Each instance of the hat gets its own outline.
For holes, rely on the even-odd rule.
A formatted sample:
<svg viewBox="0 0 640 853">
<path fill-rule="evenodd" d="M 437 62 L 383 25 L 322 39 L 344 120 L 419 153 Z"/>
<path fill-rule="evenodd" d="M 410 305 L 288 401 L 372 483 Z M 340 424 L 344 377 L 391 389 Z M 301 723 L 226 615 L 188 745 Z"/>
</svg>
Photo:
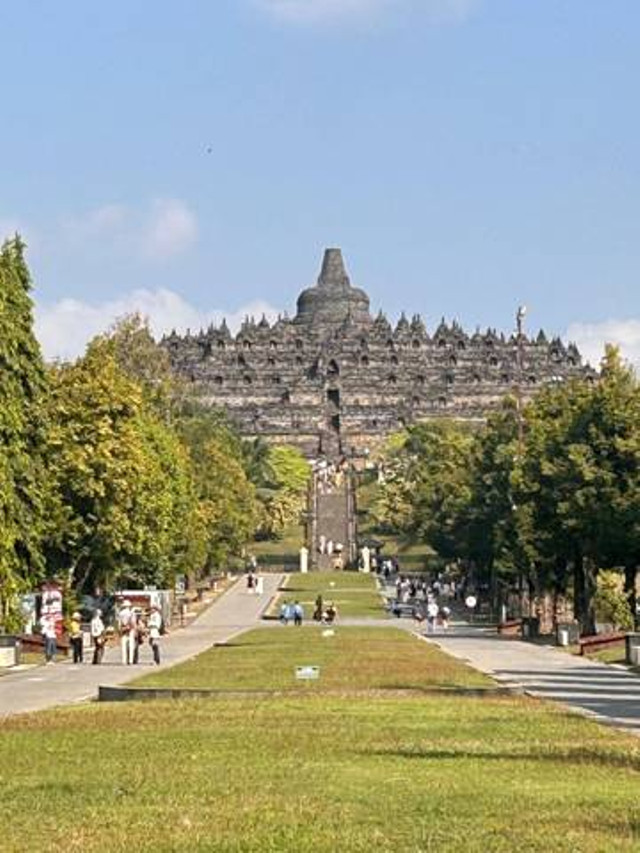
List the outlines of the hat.
<svg viewBox="0 0 640 853">
<path fill-rule="evenodd" d="M 131 603 L 130 600 L 126 599 L 123 602 L 123 606 L 126 607 L 131 607 Z"/>
<path fill-rule="evenodd" d="M 72 618 L 77 619 L 81 619 L 81 614 L 77 611 L 72 614 Z"/>
</svg>

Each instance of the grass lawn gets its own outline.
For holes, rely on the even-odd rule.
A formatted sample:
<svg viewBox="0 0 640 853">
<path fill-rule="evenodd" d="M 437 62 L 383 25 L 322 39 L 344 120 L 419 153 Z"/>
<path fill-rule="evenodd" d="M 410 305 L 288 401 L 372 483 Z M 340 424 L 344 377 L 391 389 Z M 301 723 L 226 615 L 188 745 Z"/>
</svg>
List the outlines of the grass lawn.
<svg viewBox="0 0 640 853">
<path fill-rule="evenodd" d="M 136 680 L 138 686 L 262 689 L 298 689 L 306 692 L 328 690 L 388 690 L 392 689 L 492 685 L 490 679 L 445 654 L 437 648 L 400 629 L 360 628 L 335 628 L 335 636 L 322 637 L 323 629 L 315 626 L 302 628 L 278 626 L 251 631 L 234 640 L 229 646 L 214 648 L 183 664 Z M 294 676 L 295 666 L 318 665 L 321 669 L 321 678 L 316 682 L 297 682 Z"/>
<path fill-rule="evenodd" d="M 248 551 L 255 556 L 260 567 L 268 569 L 284 569 L 299 566 L 299 553 L 301 548 L 306 542 L 306 534 L 305 527 L 294 523 L 285 530 L 282 537 L 277 540 L 257 541 L 248 546 Z"/>
<path fill-rule="evenodd" d="M 617 734 L 544 703 L 516 698 L 426 697 L 363 699 L 311 695 L 258 701 L 199 701 L 90 705 L 7 719 L 0 732 L 0 805 L 3 853 L 50 851 L 217 851 L 224 853 L 251 851 L 334 853 L 411 853 L 437 851 L 590 853 L 640 850 L 640 745 L 637 739 Z"/>
<path fill-rule="evenodd" d="M 384 601 L 378 590 L 375 576 L 349 571 L 324 572 L 295 573 L 288 576 L 285 587 L 280 598 L 275 604 L 275 613 L 279 612 L 279 604 L 286 599 L 297 600 L 304 606 L 306 617 L 311 618 L 316 598 L 321 593 L 325 602 L 332 601 L 337 607 L 339 617 L 377 617 L 384 618 L 387 614 L 384 608 Z"/>
</svg>

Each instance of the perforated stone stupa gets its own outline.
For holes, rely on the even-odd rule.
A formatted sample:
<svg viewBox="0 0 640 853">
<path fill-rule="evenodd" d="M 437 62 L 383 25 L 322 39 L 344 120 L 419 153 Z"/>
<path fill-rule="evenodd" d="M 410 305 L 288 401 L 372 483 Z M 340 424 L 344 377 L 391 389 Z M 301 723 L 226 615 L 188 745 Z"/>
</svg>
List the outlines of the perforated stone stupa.
<svg viewBox="0 0 640 853">
<path fill-rule="evenodd" d="M 455 322 L 448 324 L 443 320 L 430 334 L 419 314 L 408 320 L 403 313 L 394 328 L 382 312 L 372 318 L 368 294 L 352 286 L 339 248 L 326 249 L 318 283 L 300 293 L 295 318 L 281 317 L 274 323 L 248 317 L 234 337 L 225 324 L 183 336 L 173 333 L 162 341 L 169 352 L 174 369 L 192 384 L 194 394 L 207 404 L 223 408 L 245 436 L 262 436 L 273 442 L 295 444 L 310 455 L 347 453 L 372 447 L 385 436 L 411 423 L 445 416 L 480 421 L 508 394 L 519 391 L 526 401 L 539 387 L 578 376 L 590 382 L 596 373 L 583 363 L 575 344 L 565 345 L 558 337 L 549 341 L 542 331 L 535 339 L 514 334 L 508 337 L 491 329 L 469 335 Z"/>
</svg>

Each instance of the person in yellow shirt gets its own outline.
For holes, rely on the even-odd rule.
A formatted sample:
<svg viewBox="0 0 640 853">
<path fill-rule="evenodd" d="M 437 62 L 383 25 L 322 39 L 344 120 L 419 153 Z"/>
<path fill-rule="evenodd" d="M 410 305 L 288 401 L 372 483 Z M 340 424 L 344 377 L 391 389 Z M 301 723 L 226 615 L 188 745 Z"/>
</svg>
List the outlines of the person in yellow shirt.
<svg viewBox="0 0 640 853">
<path fill-rule="evenodd" d="M 73 654 L 73 664 L 79 664 L 83 663 L 83 640 L 81 620 L 81 614 L 77 611 L 73 613 L 70 623 L 69 633 Z"/>
</svg>

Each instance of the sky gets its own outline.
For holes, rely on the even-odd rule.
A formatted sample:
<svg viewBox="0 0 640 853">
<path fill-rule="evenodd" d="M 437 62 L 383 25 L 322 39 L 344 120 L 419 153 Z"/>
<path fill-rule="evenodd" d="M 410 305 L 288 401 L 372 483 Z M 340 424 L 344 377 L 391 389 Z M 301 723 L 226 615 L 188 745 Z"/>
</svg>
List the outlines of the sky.
<svg viewBox="0 0 640 853">
<path fill-rule="evenodd" d="M 227 315 L 234 327 L 245 314 L 294 312 L 298 291 L 316 281 L 324 246 L 342 246 L 352 282 L 368 291 L 374 311 L 421 313 L 432 330 L 443 315 L 474 331 L 477 325 L 511 332 L 518 304 L 528 305 L 527 324 L 578 342 L 586 356 L 596 364 L 605 341 L 619 342 L 627 358 L 640 365 L 640 112 L 638 108 L 640 5 L 636 0 L 219 0 L 113 0 L 101 4 L 77 0 L 25 0 L 0 6 L 2 102 L 0 236 L 19 230 L 27 239 L 35 286 L 37 330 L 47 357 L 73 357 L 89 338 L 132 309 L 147 314 L 156 332 L 199 327 Z"/>
</svg>

